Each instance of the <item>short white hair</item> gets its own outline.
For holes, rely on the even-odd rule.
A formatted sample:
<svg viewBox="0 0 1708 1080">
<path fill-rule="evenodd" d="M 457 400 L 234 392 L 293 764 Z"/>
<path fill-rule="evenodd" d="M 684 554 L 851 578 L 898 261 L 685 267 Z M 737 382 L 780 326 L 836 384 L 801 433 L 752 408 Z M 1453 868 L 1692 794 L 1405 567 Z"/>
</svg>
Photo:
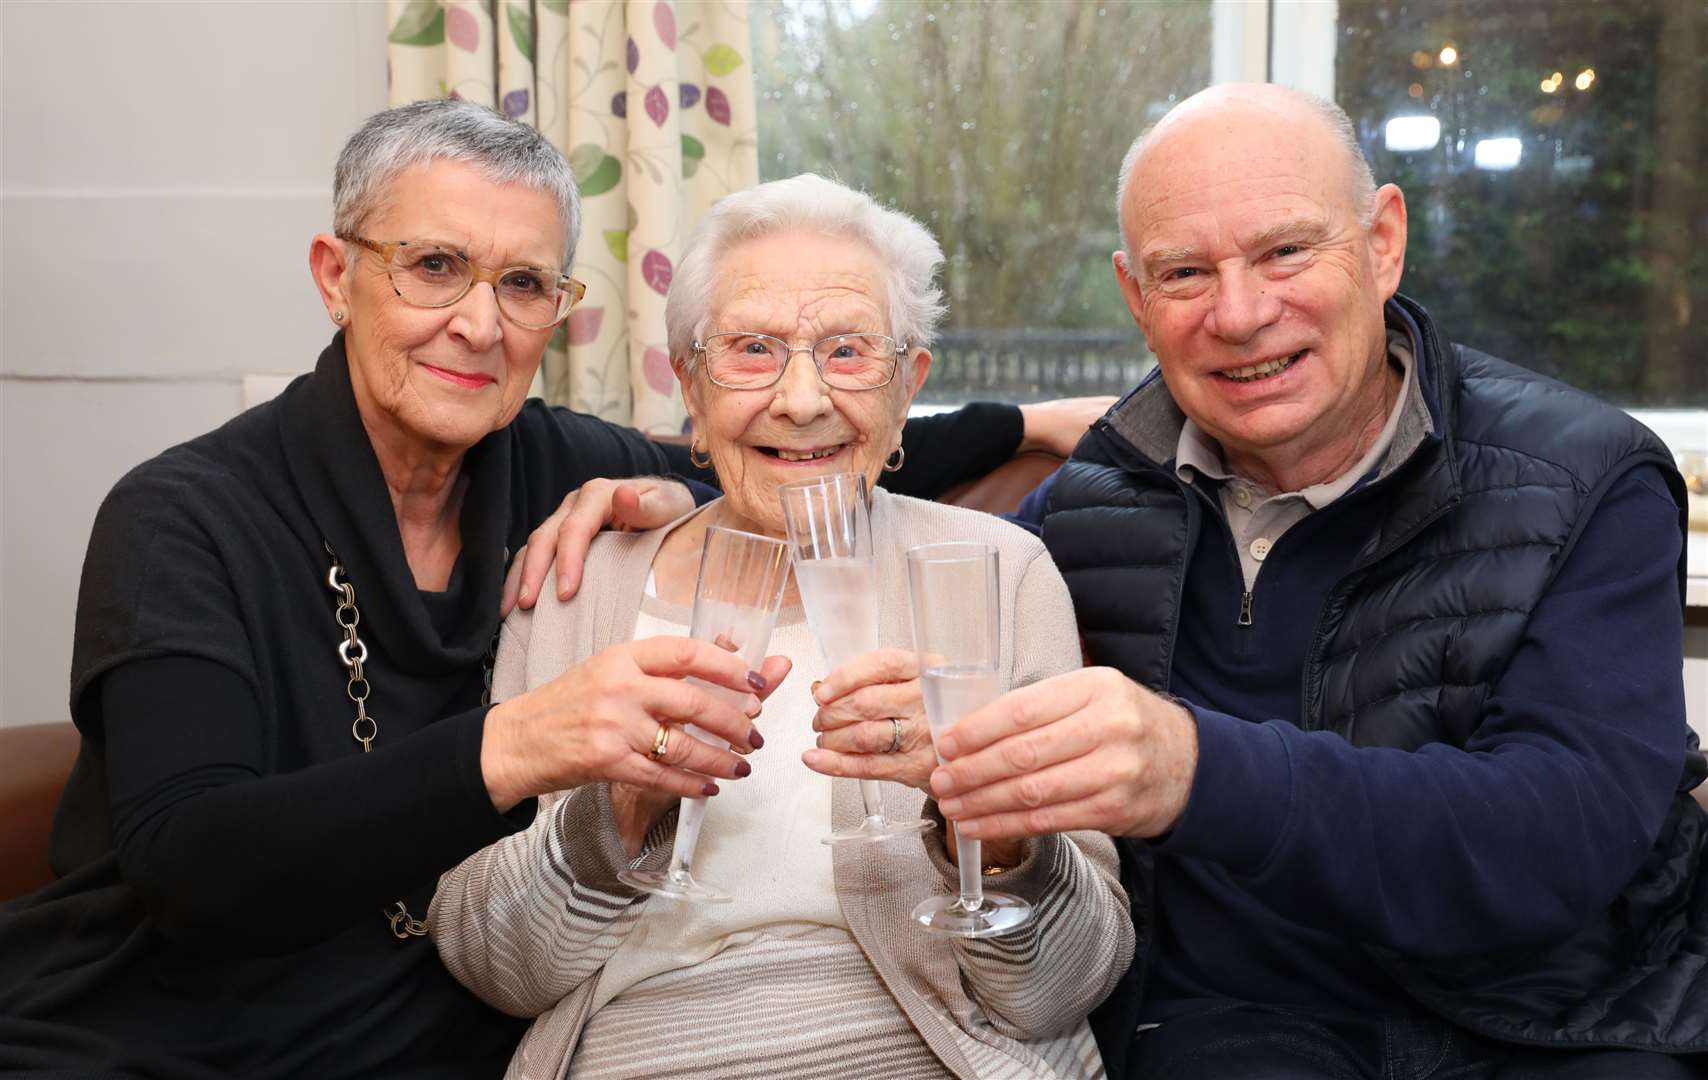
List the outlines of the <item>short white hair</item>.
<svg viewBox="0 0 1708 1080">
<path fill-rule="evenodd" d="M 1373 171 L 1358 139 L 1356 129 L 1348 114 L 1335 102 L 1307 92 L 1274 84 L 1264 84 L 1310 108 L 1332 133 L 1346 154 L 1350 174 L 1353 204 L 1357 209 L 1361 226 L 1368 229 L 1374 220 L 1376 185 Z M 1167 119 L 1166 115 L 1143 131 L 1132 143 L 1124 156 L 1118 173 L 1115 196 L 1117 222 L 1130 273 L 1133 265 L 1133 238 L 1127 235 L 1124 207 L 1127 190 L 1141 152 L 1157 126 Z"/>
<path fill-rule="evenodd" d="M 694 229 L 673 276 L 664 312 L 670 357 L 692 369 L 694 344 L 708 329 L 716 280 L 723 257 L 737 244 L 796 228 L 853 239 L 870 249 L 883 267 L 883 282 L 889 309 L 889 335 L 911 347 L 929 347 L 947 307 L 935 279 L 945 260 L 940 246 L 923 225 L 905 212 L 882 206 L 865 193 L 812 173 L 757 185 L 719 200 Z"/>
<path fill-rule="evenodd" d="M 569 272 L 581 224 L 578 189 L 571 169 L 561 152 L 536 129 L 474 102 L 453 98 L 424 100 L 382 111 L 368 118 L 344 145 L 336 164 L 334 182 L 334 230 L 342 237 L 360 236 L 369 218 L 381 208 L 393 180 L 414 166 L 438 160 L 467 163 L 496 184 L 515 184 L 544 192 L 555 201 L 564 235 L 562 272 Z"/>
</svg>

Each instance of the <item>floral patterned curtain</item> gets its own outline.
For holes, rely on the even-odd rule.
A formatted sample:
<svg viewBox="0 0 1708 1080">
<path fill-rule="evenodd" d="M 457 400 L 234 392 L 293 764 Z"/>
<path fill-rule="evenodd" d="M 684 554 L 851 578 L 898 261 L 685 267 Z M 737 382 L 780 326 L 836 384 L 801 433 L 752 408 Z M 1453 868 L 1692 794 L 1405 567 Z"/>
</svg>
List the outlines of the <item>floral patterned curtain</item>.
<svg viewBox="0 0 1708 1080">
<path fill-rule="evenodd" d="M 549 346 L 543 370 L 546 399 L 655 433 L 679 432 L 684 416 L 668 363 L 663 315 L 665 295 L 688 230 L 717 198 L 757 183 L 757 148 L 747 9 L 744 0 L 389 0 L 388 78 L 392 105 L 448 94 L 487 104 L 537 127 L 568 156 L 581 188 L 585 220 L 573 273 L 588 284 L 587 296 Z"/>
</svg>

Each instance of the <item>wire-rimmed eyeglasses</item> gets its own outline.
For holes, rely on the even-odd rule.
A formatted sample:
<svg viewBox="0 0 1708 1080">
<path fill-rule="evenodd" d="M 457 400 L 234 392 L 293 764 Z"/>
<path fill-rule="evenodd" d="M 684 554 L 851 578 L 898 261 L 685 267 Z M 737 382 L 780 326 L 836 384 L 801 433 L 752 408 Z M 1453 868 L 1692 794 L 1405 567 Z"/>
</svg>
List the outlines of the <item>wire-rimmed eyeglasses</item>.
<svg viewBox="0 0 1708 1080">
<path fill-rule="evenodd" d="M 849 333 L 828 336 L 809 346 L 791 346 L 777 337 L 759 333 L 738 331 L 708 335 L 704 341 L 695 341 L 693 349 L 704 356 L 708 378 L 716 385 L 737 390 L 765 389 L 780 381 L 794 353 L 803 352 L 810 354 L 822 381 L 831 388 L 855 391 L 877 389 L 890 384 L 908 345 L 886 335 L 871 333 Z"/>
<path fill-rule="evenodd" d="M 584 295 L 586 286 L 578 280 L 548 268 L 520 265 L 494 270 L 478 269 L 465 257 L 439 243 L 428 241 L 376 241 L 353 235 L 339 234 L 339 238 L 359 245 L 379 255 L 384 264 L 395 293 L 408 304 L 425 308 L 441 308 L 460 302 L 477 281 L 491 284 L 501 314 L 525 329 L 545 329 L 561 321 Z"/>
</svg>

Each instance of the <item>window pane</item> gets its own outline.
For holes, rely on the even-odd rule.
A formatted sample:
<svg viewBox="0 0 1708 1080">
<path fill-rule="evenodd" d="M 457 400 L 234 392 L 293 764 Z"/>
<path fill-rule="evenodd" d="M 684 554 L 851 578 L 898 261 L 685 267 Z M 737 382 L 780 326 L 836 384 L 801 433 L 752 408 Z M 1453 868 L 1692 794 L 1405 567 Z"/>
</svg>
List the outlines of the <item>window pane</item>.
<svg viewBox="0 0 1708 1080">
<path fill-rule="evenodd" d="M 1117 246 L 1113 183 L 1122 155 L 1139 130 L 1210 80 L 1210 3 L 920 2 L 916 0 L 848 0 L 832 3 L 778 1 L 756 5 L 752 14 L 762 180 L 814 171 L 840 178 L 921 219 L 942 244 L 948 261 L 943 280 L 950 310 L 921 402 L 958 402 L 973 397 L 1025 400 L 1126 390 L 1152 363 L 1116 287 L 1108 257 Z"/>
<path fill-rule="evenodd" d="M 1403 289 L 1431 309 L 1451 338 L 1550 374 L 1623 405 L 1700 407 L 1708 403 L 1708 187 L 1698 179 L 1708 141 L 1702 105 L 1708 98 L 1708 19 L 1699 0 L 1633 0 L 1560 3 L 1555 0 L 1461 0 L 1457 3 L 1386 0 L 1340 4 L 1335 94 L 1354 119 L 1379 181 L 1396 181 L 1407 195 L 1411 231 Z"/>
</svg>

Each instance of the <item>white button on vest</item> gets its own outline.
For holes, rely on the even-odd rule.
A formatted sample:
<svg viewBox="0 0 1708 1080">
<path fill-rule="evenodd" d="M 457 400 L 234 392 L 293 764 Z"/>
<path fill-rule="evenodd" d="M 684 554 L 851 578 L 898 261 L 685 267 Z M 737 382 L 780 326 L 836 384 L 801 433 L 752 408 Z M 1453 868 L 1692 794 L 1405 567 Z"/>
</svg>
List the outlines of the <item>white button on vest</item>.
<svg viewBox="0 0 1708 1080">
<path fill-rule="evenodd" d="M 1253 559 L 1262 562 L 1270 551 L 1272 546 L 1271 541 L 1265 538 L 1258 538 L 1251 543 L 1250 548 Z"/>
<path fill-rule="evenodd" d="M 1242 485 L 1237 485 L 1233 487 L 1232 496 L 1235 503 L 1242 508 L 1249 507 L 1251 501 L 1251 495 L 1248 489 Z"/>
</svg>

